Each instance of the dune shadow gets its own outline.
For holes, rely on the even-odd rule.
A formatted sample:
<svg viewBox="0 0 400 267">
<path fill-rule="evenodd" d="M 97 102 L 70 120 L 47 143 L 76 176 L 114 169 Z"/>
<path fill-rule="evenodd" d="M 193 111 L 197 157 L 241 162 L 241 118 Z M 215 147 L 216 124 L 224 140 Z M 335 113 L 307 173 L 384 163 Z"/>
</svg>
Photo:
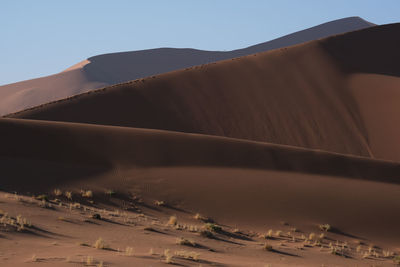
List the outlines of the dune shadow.
<svg viewBox="0 0 400 267">
<path fill-rule="evenodd" d="M 358 239 L 365 240 L 367 239 L 357 236 L 344 232 L 339 229 L 335 227 L 331 227 L 331 230 L 330 228 L 329 232 L 340 235 L 348 237 Z"/>
</svg>

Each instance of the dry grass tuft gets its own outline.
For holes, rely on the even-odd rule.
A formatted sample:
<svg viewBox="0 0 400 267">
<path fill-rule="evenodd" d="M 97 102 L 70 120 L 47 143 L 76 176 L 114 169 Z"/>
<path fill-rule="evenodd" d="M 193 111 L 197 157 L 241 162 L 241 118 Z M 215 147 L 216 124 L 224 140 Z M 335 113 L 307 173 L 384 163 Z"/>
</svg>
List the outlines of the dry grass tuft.
<svg viewBox="0 0 400 267">
<path fill-rule="evenodd" d="M 189 240 L 182 237 L 181 238 L 177 238 L 176 240 L 176 244 L 181 245 L 196 247 L 197 245 L 193 240 Z"/>
<path fill-rule="evenodd" d="M 272 239 L 273 237 L 273 230 L 271 229 L 269 229 L 266 236 L 268 239 Z"/>
<path fill-rule="evenodd" d="M 86 265 L 93 265 L 94 264 L 94 260 L 92 256 L 87 256 L 86 261 Z"/>
<path fill-rule="evenodd" d="M 169 220 L 167 224 L 170 225 L 174 226 L 177 225 L 177 217 L 175 216 L 170 216 Z"/>
<path fill-rule="evenodd" d="M 275 236 L 278 237 L 282 237 L 282 231 L 280 230 L 278 230 L 275 232 Z"/>
<path fill-rule="evenodd" d="M 99 249 L 106 249 L 107 247 L 103 239 L 101 237 L 97 239 L 93 245 L 94 248 Z"/>
<path fill-rule="evenodd" d="M 44 194 L 42 194 L 37 196 L 36 195 L 35 199 L 43 201 L 46 201 L 47 203 L 48 199 L 48 196 Z"/>
<path fill-rule="evenodd" d="M 164 201 L 160 201 L 156 200 L 155 202 L 154 200 L 154 204 L 157 206 L 161 206 L 162 207 L 166 206 L 166 203 Z"/>
<path fill-rule="evenodd" d="M 175 252 L 175 256 L 183 258 L 189 260 L 198 261 L 199 257 L 200 254 L 195 252 L 182 250 L 181 251 L 177 251 Z"/>
<path fill-rule="evenodd" d="M 173 264 L 173 254 L 169 251 L 171 250 L 168 249 L 164 250 L 165 262 L 165 263 L 169 264 Z"/>
<path fill-rule="evenodd" d="M 132 247 L 126 247 L 125 251 L 125 255 L 128 256 L 133 256 L 134 252 L 134 248 Z"/>
<path fill-rule="evenodd" d="M 265 243 L 263 247 L 264 250 L 269 251 L 273 251 L 273 249 L 272 245 L 271 245 L 267 243 Z"/>
<path fill-rule="evenodd" d="M 57 196 L 61 196 L 62 195 L 62 191 L 59 189 L 54 189 L 53 192 L 54 195 Z"/>
<path fill-rule="evenodd" d="M 213 223 L 206 223 L 204 226 L 204 228 L 210 231 L 215 232 L 220 232 L 222 231 L 222 227 Z"/>
<path fill-rule="evenodd" d="M 72 200 L 72 195 L 74 194 L 70 191 L 66 191 L 65 194 L 66 198 L 70 200 Z"/>
<path fill-rule="evenodd" d="M 150 249 L 148 253 L 150 256 L 155 255 L 153 248 L 150 248 Z"/>
<path fill-rule="evenodd" d="M 81 193 L 82 197 L 88 198 L 92 198 L 93 196 L 93 192 L 90 190 L 81 190 Z"/>
<path fill-rule="evenodd" d="M 207 230 L 204 230 L 200 231 L 200 236 L 208 238 L 215 238 L 214 234 L 211 232 Z"/>
<path fill-rule="evenodd" d="M 321 231 L 326 231 L 327 232 L 331 230 L 331 226 L 328 224 L 321 224 L 320 223 L 319 228 Z"/>
</svg>

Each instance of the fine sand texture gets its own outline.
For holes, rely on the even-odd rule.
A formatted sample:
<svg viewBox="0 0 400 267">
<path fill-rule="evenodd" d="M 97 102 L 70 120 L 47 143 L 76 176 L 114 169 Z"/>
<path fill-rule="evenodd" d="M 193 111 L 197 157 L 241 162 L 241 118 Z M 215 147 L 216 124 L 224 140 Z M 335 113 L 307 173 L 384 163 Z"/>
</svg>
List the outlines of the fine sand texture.
<svg viewBox="0 0 400 267">
<path fill-rule="evenodd" d="M 397 142 L 400 130 L 398 122 L 400 114 L 399 101 L 400 23 L 373 27 L 293 46 L 179 70 L 111 86 L 40 106 L 0 118 L 0 266 L 309 266 L 397 266 L 400 262 L 400 147 Z M 64 73 L 76 71 L 81 65 Z"/>
<path fill-rule="evenodd" d="M 163 48 L 107 54 L 94 56 L 80 62 L 60 73 L 36 79 L 0 86 L 0 116 L 71 96 L 107 86 L 153 75 L 217 61 L 275 49 L 325 37 L 332 35 L 370 27 L 374 25 L 358 17 L 350 17 L 329 22 L 301 31 L 290 34 L 274 40 L 245 48 L 231 51 L 205 51 L 194 49 Z"/>
</svg>

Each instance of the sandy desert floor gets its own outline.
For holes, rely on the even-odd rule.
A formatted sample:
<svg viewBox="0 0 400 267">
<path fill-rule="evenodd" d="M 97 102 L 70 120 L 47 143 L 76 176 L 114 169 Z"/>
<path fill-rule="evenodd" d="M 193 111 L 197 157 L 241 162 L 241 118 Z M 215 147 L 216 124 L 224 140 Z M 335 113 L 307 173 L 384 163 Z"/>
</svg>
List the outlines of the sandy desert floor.
<svg viewBox="0 0 400 267">
<path fill-rule="evenodd" d="M 124 188 L 107 188 L 107 178 L 86 182 L 86 188 L 81 188 L 82 182 L 32 196 L 1 192 L 0 197 L 1 219 L 0 256 L 1 266 L 165 266 L 169 264 L 181 266 L 394 266 L 400 252 L 398 240 L 398 229 L 387 235 L 387 229 L 398 223 L 399 217 L 393 214 L 400 209 L 397 199 L 400 186 L 367 181 L 355 183 L 351 180 L 281 172 L 224 169 L 163 168 L 138 170 L 117 174 L 127 181 Z M 348 188 L 337 196 L 329 191 L 335 192 L 335 187 Z M 381 229 L 369 231 L 372 224 L 380 225 Z M 227 178 L 232 181 L 230 186 L 224 187 Z M 350 215 L 359 212 L 359 220 Z M 289 180 L 297 180 L 288 187 Z M 343 217 L 338 216 L 343 206 Z M 386 226 L 384 220 L 392 220 Z M 368 210 L 358 209 L 364 205 Z M 198 182 L 189 182 L 190 178 Z M 209 210 L 209 214 L 201 212 Z"/>
</svg>

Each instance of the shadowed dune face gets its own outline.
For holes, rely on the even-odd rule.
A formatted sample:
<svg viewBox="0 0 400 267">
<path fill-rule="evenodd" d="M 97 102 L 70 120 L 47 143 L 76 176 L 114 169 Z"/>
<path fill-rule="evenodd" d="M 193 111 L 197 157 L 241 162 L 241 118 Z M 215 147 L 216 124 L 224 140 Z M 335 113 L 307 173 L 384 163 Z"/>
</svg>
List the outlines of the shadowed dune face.
<svg viewBox="0 0 400 267">
<path fill-rule="evenodd" d="M 212 136 L 133 128 L 58 122 L 17 119 L 0 119 L 0 130 L 6 138 L 0 140 L 3 173 L 8 169 L 13 169 L 7 160 L 32 160 L 38 164 L 42 163 L 52 163 L 54 167 L 38 169 L 56 169 L 55 162 L 67 170 L 70 166 L 87 167 L 85 172 L 102 173 L 118 168 L 122 169 L 183 166 L 198 167 L 261 169 L 323 174 L 394 183 L 400 183 L 397 175 L 400 170 L 400 164 L 363 158 L 277 145 Z M 6 174 L 15 178 L 6 182 L 12 187 L 17 187 L 27 190 L 32 186 L 29 182 L 25 186 L 23 180 L 30 174 L 23 175 L 19 172 L 26 173 L 26 167 Z M 50 180 L 46 183 L 37 186 L 53 188 L 60 181 Z M 8 188 L 5 180 L 2 186 Z M 70 179 L 76 180 L 77 176 Z"/>
<path fill-rule="evenodd" d="M 7 85 L 0 86 L 0 115 L 3 115 L 68 97 L 94 89 L 149 76 L 217 61 L 257 53 L 321 38 L 340 33 L 362 29 L 374 25 L 357 17 L 350 17 L 329 22 L 267 42 L 246 48 L 237 50 L 223 52 L 188 49 L 163 48 L 129 52 L 107 54 L 92 57 L 77 64 L 60 73 L 46 77 Z"/>
<path fill-rule="evenodd" d="M 2 181 L 2 190 L 35 193 L 51 192 L 54 188 L 89 188 L 97 192 L 110 188 L 125 195 L 133 191 L 146 199 L 158 199 L 173 203 L 182 203 L 181 207 L 187 210 L 201 212 L 223 223 L 266 231 L 265 225 L 284 220 L 304 229 L 312 225 L 314 230 L 319 223 L 328 222 L 362 240 L 367 239 L 377 240 L 386 246 L 397 246 L 399 216 L 394 211 L 398 210 L 400 204 L 397 198 L 400 182 L 398 176 L 400 165 L 396 163 L 310 150 L 211 136 L 110 126 L 14 119 L 0 119 L 0 130 L 7 138 L 0 139 L 0 167 L 6 180 Z M 388 218 L 380 223 L 382 217 Z"/>
<path fill-rule="evenodd" d="M 364 30 L 297 46 L 196 67 L 119 85 L 84 95 L 12 115 L 14 117 L 45 120 L 62 121 L 159 129 L 215 135 L 325 150 L 340 153 L 395 160 L 400 160 L 400 151 L 380 148 L 387 147 L 384 136 L 392 130 L 388 124 L 379 130 L 382 134 L 375 133 L 378 129 L 373 125 L 384 118 L 360 111 L 360 107 L 364 110 L 372 107 L 363 95 L 352 90 L 354 84 L 348 81 L 351 74 L 366 71 L 386 72 L 390 69 L 396 70 L 394 63 L 385 64 L 398 56 L 398 51 L 393 48 L 400 44 L 399 39 L 395 33 L 399 31 L 400 24 L 393 24 Z M 360 58 L 370 59 L 359 65 L 354 64 L 350 69 L 344 69 L 345 60 L 352 62 Z M 391 111 L 384 116 L 399 116 L 400 110 L 393 101 Z M 377 82 L 368 84 L 369 89 L 380 95 Z M 352 54 L 361 44 L 358 40 L 378 40 L 374 42 L 363 43 L 363 48 Z M 387 76 L 380 76 L 382 80 L 386 80 Z M 358 36 L 355 40 L 352 35 Z"/>
</svg>

